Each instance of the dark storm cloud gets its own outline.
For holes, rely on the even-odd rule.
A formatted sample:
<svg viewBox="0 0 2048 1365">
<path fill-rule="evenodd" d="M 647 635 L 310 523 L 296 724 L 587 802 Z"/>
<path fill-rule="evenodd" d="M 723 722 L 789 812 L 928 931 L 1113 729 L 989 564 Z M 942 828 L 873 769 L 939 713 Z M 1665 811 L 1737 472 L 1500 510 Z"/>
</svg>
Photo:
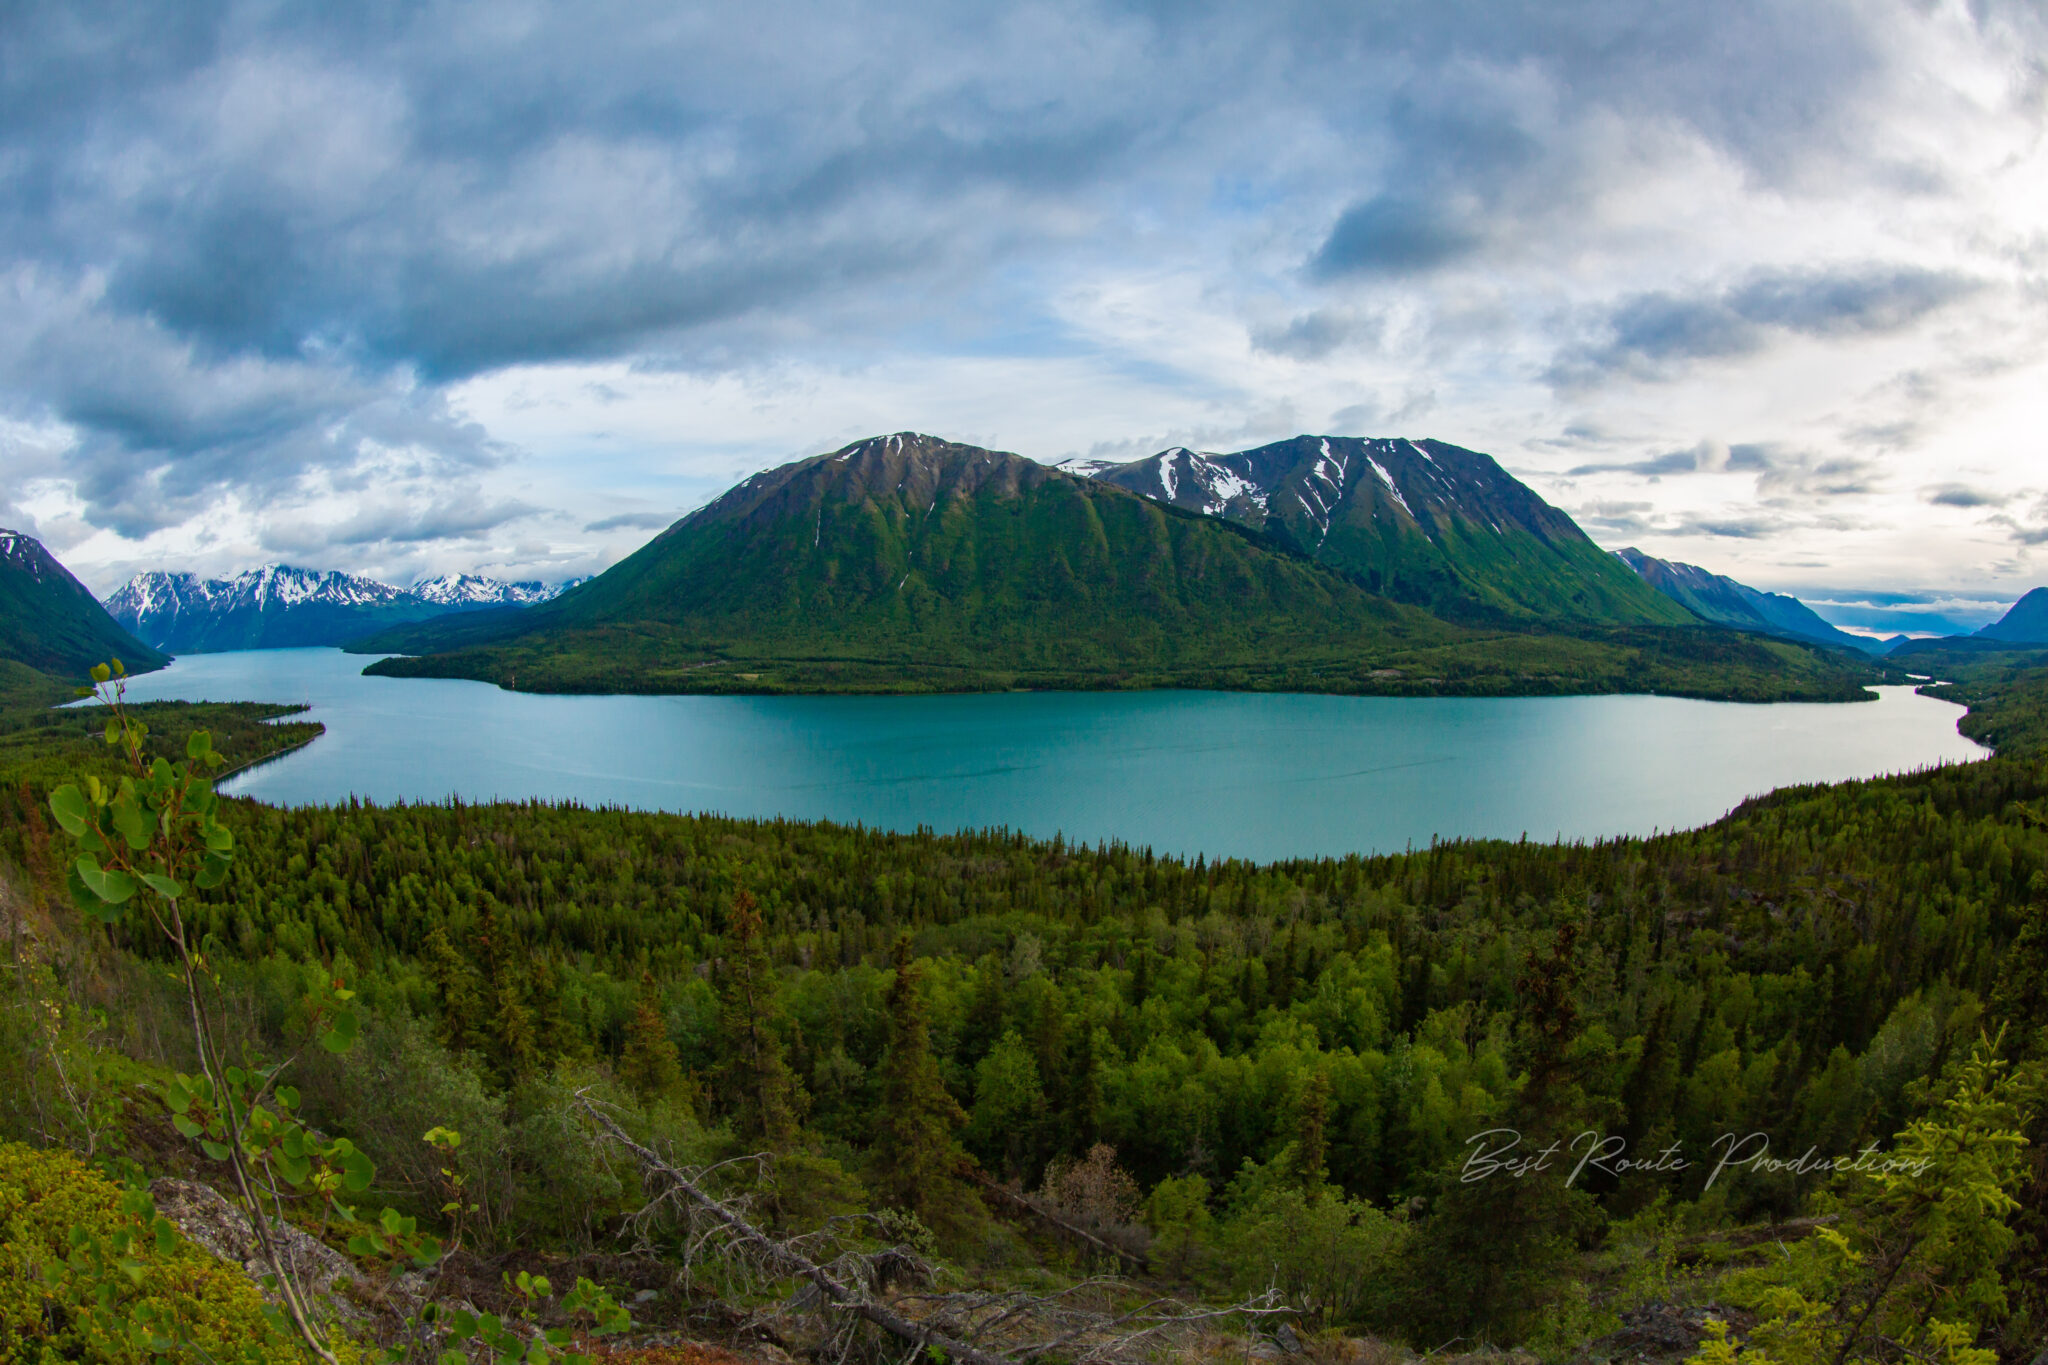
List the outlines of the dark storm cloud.
<svg viewBox="0 0 2048 1365">
<path fill-rule="evenodd" d="M 1632 473 L 1649 477 L 1693 472 L 1709 466 L 1705 463 L 1706 457 L 1697 448 L 1669 452 L 1642 460 L 1586 464 L 1574 467 L 1568 473 L 1573 476 L 1619 472 Z"/>
<path fill-rule="evenodd" d="M 1154 258 L 1128 225 L 1146 215 L 1174 224 L 1220 295 L 1240 290 L 1233 233 L 1255 223 L 1287 236 L 1308 288 L 1338 293 L 1446 270 L 1510 265 L 1533 239 L 1572 240 L 1578 207 L 1634 173 L 1614 130 L 1658 129 L 1701 142 L 1758 186 L 1792 192 L 1815 179 L 1882 178 L 1908 195 L 1938 192 L 1938 174 L 1879 163 L 1855 110 L 1887 77 L 1884 13 L 1806 0 L 1717 8 L 1622 0 L 1342 5 L 1290 0 L 1259 7 L 1067 1 L 1009 6 L 823 3 L 534 6 L 165 2 L 11 6 L 0 27 L 0 292 L 13 324 L 0 342 L 0 410 L 78 433 L 65 465 L 93 523 L 133 535 L 178 522 L 230 494 L 261 503 L 314 473 L 334 482 L 371 461 L 412 460 L 421 479 L 484 468 L 507 454 L 447 406 L 447 384 L 506 366 L 621 357 L 652 365 L 737 366 L 800 341 L 833 360 L 944 332 L 974 344 L 1017 323 L 988 281 L 1033 280 L 1041 308 L 1080 260 L 1150 270 Z M 1646 295 L 1617 305 L 1601 334 L 1559 353 L 1573 374 L 1647 371 L 1755 349 L 1774 332 L 1824 337 L 1903 327 L 1962 294 L 1968 282 L 1895 266 L 1842 275 L 1778 271 L 1708 295 Z M 1254 335 L 1259 349 L 1313 361 L 1378 337 L 1366 314 L 1332 305 Z M 417 530 L 472 535 L 455 521 L 422 515 Z"/>
<path fill-rule="evenodd" d="M 1466 215 L 1450 211 L 1444 205 L 1409 195 L 1380 195 L 1345 211 L 1311 262 L 1311 273 L 1326 279 L 1358 274 L 1398 275 L 1416 273 L 1469 256 L 1480 248 L 1485 238 L 1477 225 Z"/>
<path fill-rule="evenodd" d="M 1691 361 L 1745 356 L 1765 349 L 1779 333 L 1822 338 L 1898 331 L 1981 288 L 1980 282 L 1957 274 L 1902 266 L 1875 265 L 1856 269 L 1807 269 L 1761 272 L 1730 289 L 1694 294 L 1647 293 L 1621 301 L 1603 320 L 1604 340 L 1567 349 L 1552 366 L 1547 378 L 1558 387 L 1577 387 L 1596 382 L 1610 374 L 1649 379 L 1672 377 Z"/>
<path fill-rule="evenodd" d="M 1925 500 L 1934 505 L 1968 509 L 1992 506 L 2001 506 L 2010 501 L 2010 496 L 1960 483 L 1946 483 L 1924 490 Z"/>
<path fill-rule="evenodd" d="M 583 527 L 584 531 L 598 533 L 626 529 L 659 529 L 667 527 L 676 519 L 673 514 L 657 513 L 625 513 L 611 516 L 586 523 Z"/>
<path fill-rule="evenodd" d="M 1252 346 L 1259 351 L 1301 359 L 1318 360 L 1345 346 L 1372 343 L 1380 336 L 1381 325 L 1377 319 L 1334 309 L 1318 309 L 1295 318 L 1283 327 L 1254 329 L 1251 335 Z"/>
</svg>

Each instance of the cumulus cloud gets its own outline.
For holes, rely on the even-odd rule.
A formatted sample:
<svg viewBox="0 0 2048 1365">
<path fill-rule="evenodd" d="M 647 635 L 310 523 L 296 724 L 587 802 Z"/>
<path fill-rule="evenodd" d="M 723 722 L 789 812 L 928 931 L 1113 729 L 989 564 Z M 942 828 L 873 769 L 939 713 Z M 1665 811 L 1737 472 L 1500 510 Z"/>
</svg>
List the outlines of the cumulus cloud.
<svg viewBox="0 0 2048 1365">
<path fill-rule="evenodd" d="M 1569 472 L 1573 476 L 1609 473 L 1628 473 L 1656 479 L 1665 475 L 1697 472 L 1726 466 L 1725 453 L 1704 446 L 1687 449 L 1676 450 L 1637 460 L 1585 464 L 1573 467 Z"/>
<path fill-rule="evenodd" d="M 1782 443 L 1752 442 L 1725 445 L 1705 440 L 1689 448 L 1674 450 L 1639 459 L 1588 463 L 1571 468 L 1569 475 L 1629 474 L 1657 482 L 1667 477 L 1706 473 L 1754 474 L 1757 494 L 1767 502 L 1851 496 L 1872 492 L 1880 480 L 1880 470 L 1872 460 L 1843 455 L 1823 456 Z"/>
<path fill-rule="evenodd" d="M 1419 273 L 1473 255 L 1486 239 L 1477 211 L 1411 194 L 1380 194 L 1344 211 L 1309 264 L 1312 274 L 1325 279 L 1356 275 Z"/>
</svg>

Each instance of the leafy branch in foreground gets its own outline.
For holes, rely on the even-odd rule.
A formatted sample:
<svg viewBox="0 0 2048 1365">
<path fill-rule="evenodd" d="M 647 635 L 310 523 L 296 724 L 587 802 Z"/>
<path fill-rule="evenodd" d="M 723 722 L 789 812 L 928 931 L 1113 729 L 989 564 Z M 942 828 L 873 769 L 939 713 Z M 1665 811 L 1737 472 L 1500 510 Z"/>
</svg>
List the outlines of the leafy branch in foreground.
<svg viewBox="0 0 2048 1365">
<path fill-rule="evenodd" d="M 107 707 L 105 742 L 120 753 L 126 772 L 111 786 L 95 775 L 55 788 L 48 803 L 58 824 L 81 850 L 66 875 L 76 903 L 106 924 L 122 923 L 136 902 L 178 961 L 199 1075 L 175 1077 L 165 1095 L 177 1130 L 227 1166 L 270 1274 L 267 1280 L 296 1336 L 322 1361 L 336 1359 L 299 1276 L 280 1248 L 273 1223 L 283 1223 L 284 1200 L 309 1188 L 326 1198 L 367 1189 L 372 1175 L 369 1161 L 344 1140 L 323 1142 L 292 1117 L 299 1096 L 279 1079 L 290 1063 L 245 1067 L 232 1064 L 205 1008 L 204 991 L 211 971 L 179 905 L 188 890 L 214 888 L 224 882 L 234 849 L 234 834 L 221 822 L 219 802 L 205 773 L 221 766 L 208 731 L 195 731 L 188 737 L 185 762 L 144 758 L 148 727 L 128 714 L 124 704 L 125 670 L 117 658 L 92 670 L 93 687 L 81 690 Z M 309 1002 L 320 1045 L 338 1053 L 352 1044 L 357 1027 L 346 984 L 334 979 Z"/>
<path fill-rule="evenodd" d="M 351 990 L 341 977 L 323 974 L 309 994 L 309 1041 L 280 1063 L 231 1060 L 207 1007 L 205 988 L 219 983 L 180 903 L 190 890 L 216 888 L 224 881 L 236 847 L 207 774 L 223 762 L 206 730 L 189 735 L 184 762 L 144 758 L 149 729 L 124 706 L 125 671 L 119 659 L 93 668 L 93 686 L 80 691 L 106 706 L 105 741 L 119 752 L 126 771 L 112 784 L 93 774 L 51 792 L 51 813 L 80 850 L 66 877 L 77 903 L 104 924 L 122 924 L 137 904 L 178 962 L 199 1074 L 175 1076 L 164 1095 L 176 1129 L 227 1169 L 244 1208 L 282 1318 L 278 1324 L 320 1360 L 339 1365 L 333 1342 L 293 1257 L 279 1244 L 289 1203 L 317 1199 L 323 1214 L 355 1229 L 347 1244 L 354 1255 L 433 1268 L 444 1256 L 443 1244 L 393 1208 L 365 1221 L 342 1198 L 367 1192 L 375 1174 L 371 1160 L 347 1139 L 319 1135 L 296 1117 L 301 1097 L 281 1079 L 312 1042 L 330 1053 L 349 1051 L 360 1030 Z M 570 1339 L 565 1329 L 531 1330 L 490 1317 L 456 1313 L 435 1324 L 456 1341 L 479 1341 L 507 1359 L 547 1361 Z M 596 1286 L 580 1280 L 563 1305 L 572 1314 L 588 1314 L 598 1332 L 620 1330 L 627 1315 Z M 525 1303 L 552 1297 L 551 1286 L 522 1272 L 517 1287 Z M 447 1206 L 458 1236 L 466 1212 L 460 1181 L 451 1180 Z M 445 1154 L 459 1146 L 459 1133 L 437 1126 L 424 1139 Z"/>
</svg>

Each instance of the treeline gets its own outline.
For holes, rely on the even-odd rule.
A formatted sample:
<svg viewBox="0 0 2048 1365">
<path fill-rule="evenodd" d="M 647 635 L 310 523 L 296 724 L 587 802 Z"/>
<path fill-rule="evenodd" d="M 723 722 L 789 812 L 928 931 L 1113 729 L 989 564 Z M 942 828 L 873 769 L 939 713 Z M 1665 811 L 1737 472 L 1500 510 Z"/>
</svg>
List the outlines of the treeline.
<svg viewBox="0 0 2048 1365">
<path fill-rule="evenodd" d="M 243 962 L 347 960 L 372 1003 L 431 1021 L 505 1086 L 569 1059 L 618 1059 L 644 993 L 651 991 L 686 1071 L 704 1078 L 719 1067 L 715 972 L 730 951 L 731 907 L 742 892 L 758 902 L 764 951 L 776 970 L 768 1014 L 807 1093 L 808 1123 L 823 1135 L 858 1146 L 871 1127 L 891 950 L 901 934 L 928 967 L 934 1047 L 951 1091 L 972 1116 L 966 1140 L 989 1169 L 1033 1182 L 1050 1160 L 1108 1141 L 1145 1185 L 1190 1169 L 1223 1178 L 1280 1150 L 1311 1075 L 1330 1077 L 1330 1171 L 1351 1192 L 1384 1203 L 1408 1198 L 1501 1111 L 1515 1080 L 1507 1056 L 1523 964 L 1566 924 L 1577 926 L 1581 1011 L 1608 1035 L 1612 1061 L 1596 1086 L 1621 1108 L 1617 1130 L 1704 1151 L 1729 1126 L 1768 1124 L 1783 1145 L 1835 1148 L 1889 1135 L 1904 1120 L 1903 1088 L 1977 1031 L 2048 863 L 2048 833 L 2024 816 L 2045 785 L 2039 765 L 2007 760 L 1892 781 L 1784 791 L 1695 833 L 1582 845 L 1459 843 L 1402 856 L 1272 864 L 1183 862 L 1125 848 L 1081 848 L 998 833 L 944 836 L 525 805 L 245 810 L 233 879 L 201 912 L 211 933 Z M 1748 1212 L 1792 1211 L 1792 1184 L 1751 1181 L 1734 1193 Z"/>
</svg>

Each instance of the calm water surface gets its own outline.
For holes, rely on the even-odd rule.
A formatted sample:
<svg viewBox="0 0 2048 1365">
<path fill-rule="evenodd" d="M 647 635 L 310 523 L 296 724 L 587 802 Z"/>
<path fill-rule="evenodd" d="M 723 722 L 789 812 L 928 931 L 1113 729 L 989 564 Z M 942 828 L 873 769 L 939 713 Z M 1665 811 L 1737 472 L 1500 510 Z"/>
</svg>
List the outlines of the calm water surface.
<svg viewBox="0 0 2048 1365">
<path fill-rule="evenodd" d="M 1187 692 L 1011 694 L 901 698 L 564 697 L 517 694 L 476 682 L 361 677 L 366 658 L 326 648 L 191 655 L 130 685 L 134 699 L 309 701 L 328 733 L 300 752 L 231 779 L 226 790 L 278 804 L 535 797 L 650 809 L 833 820 L 894 829 L 999 826 L 1082 841 L 1119 840 L 1167 852 L 1267 859 L 1425 846 L 1432 836 L 1595 837 L 1703 824 L 1749 796 L 1786 784 L 1856 778 L 1981 757 L 1985 751 L 1955 732 L 1962 708 L 1884 687 L 1876 703 L 1745 705 L 1638 696 L 1506 699 L 1395 699 Z"/>
</svg>

